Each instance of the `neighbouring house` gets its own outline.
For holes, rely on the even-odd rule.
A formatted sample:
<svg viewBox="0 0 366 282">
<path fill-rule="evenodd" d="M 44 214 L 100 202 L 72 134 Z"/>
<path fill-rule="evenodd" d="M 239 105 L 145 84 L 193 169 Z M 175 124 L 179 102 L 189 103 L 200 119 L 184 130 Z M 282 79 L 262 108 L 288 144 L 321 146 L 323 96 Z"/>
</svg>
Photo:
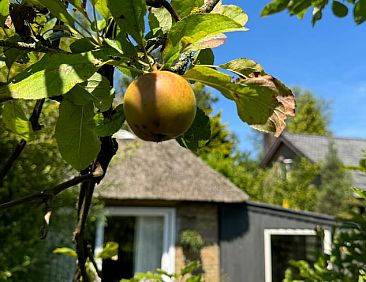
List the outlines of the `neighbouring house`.
<svg viewBox="0 0 366 282">
<path fill-rule="evenodd" d="M 297 158 L 304 157 L 313 162 L 320 162 L 324 160 L 329 150 L 329 146 L 333 143 L 336 149 L 338 158 L 342 161 L 345 166 L 351 166 L 355 167 L 359 165 L 360 160 L 364 157 L 364 150 L 366 153 L 366 139 L 344 138 L 306 134 L 296 134 L 285 132 L 279 138 L 275 138 L 269 135 L 264 135 L 264 156 L 260 164 L 263 167 L 270 167 L 275 162 L 282 162 L 286 165 L 288 165 Z M 349 174 L 351 175 L 354 185 L 366 191 L 366 174 L 356 170 L 349 170 Z"/>
<path fill-rule="evenodd" d="M 330 231 L 335 222 L 333 217 L 319 214 L 295 211 L 274 206 L 250 202 L 246 193 L 238 188 L 223 176 L 210 168 L 191 152 L 179 146 L 174 140 L 160 143 L 144 142 L 127 137 L 125 132 L 119 142 L 119 150 L 113 160 L 105 178 L 96 190 L 98 197 L 105 201 L 104 216 L 97 223 L 95 250 L 100 250 L 107 241 L 119 242 L 119 253 L 116 259 L 99 261 L 103 274 L 103 281 L 108 282 L 130 277 L 137 273 L 160 268 L 171 273 L 178 271 L 191 260 L 199 260 L 202 265 L 200 271 L 207 282 L 229 281 L 234 282 L 273 282 L 282 281 L 282 275 L 289 259 L 301 259 L 314 260 L 314 250 L 328 251 L 330 247 Z M 324 230 L 324 237 L 318 235 L 317 230 Z"/>
</svg>

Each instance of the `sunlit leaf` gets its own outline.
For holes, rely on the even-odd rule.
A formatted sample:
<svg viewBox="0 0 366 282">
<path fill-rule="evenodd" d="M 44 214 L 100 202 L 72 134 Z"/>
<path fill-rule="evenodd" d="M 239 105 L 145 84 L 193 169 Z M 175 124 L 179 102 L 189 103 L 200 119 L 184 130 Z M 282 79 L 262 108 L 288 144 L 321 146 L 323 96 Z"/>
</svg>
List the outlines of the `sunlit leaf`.
<svg viewBox="0 0 366 282">
<path fill-rule="evenodd" d="M 164 32 L 162 33 L 166 33 L 171 29 L 172 25 L 172 18 L 170 14 L 166 9 L 162 7 L 163 8 L 152 8 L 150 13 L 149 14 L 149 21 L 150 29 L 153 30 L 159 28 Z"/>
<path fill-rule="evenodd" d="M 105 247 L 104 247 L 102 251 L 97 254 L 97 258 L 105 259 L 109 259 L 117 255 L 118 255 L 119 244 L 116 242 L 107 242 Z"/>
<path fill-rule="evenodd" d="M 108 0 L 91 0 L 92 3 L 94 3 L 94 5 L 98 12 L 102 15 L 105 20 L 107 20 L 112 17 L 112 14 L 108 7 Z"/>
<path fill-rule="evenodd" d="M 246 79 L 241 79 L 234 82 L 232 77 L 216 70 L 212 68 L 201 66 L 196 66 L 187 72 L 184 76 L 188 79 L 200 82 L 217 89 L 227 98 L 233 100 L 236 104 L 239 117 L 254 128 L 266 132 L 272 132 L 278 137 L 284 129 L 287 116 L 294 116 L 295 102 L 294 97 L 290 89 L 273 77 L 268 75 L 264 75 L 256 77 L 250 77 Z"/>
<path fill-rule="evenodd" d="M 107 110 L 111 107 L 114 97 L 114 92 L 107 79 L 103 76 L 98 73 L 96 73 L 85 82 L 75 85 L 64 97 L 70 100 L 76 105 L 85 105 L 91 101 L 92 101 L 99 110 L 103 112 Z"/>
<path fill-rule="evenodd" d="M 182 18 L 189 15 L 190 14 L 192 10 L 197 9 L 203 5 L 204 1 L 205 0 L 191 0 L 187 1 L 177 0 L 172 0 L 171 3 L 171 5 L 173 8 L 181 18 Z"/>
<path fill-rule="evenodd" d="M 198 50 L 210 48 L 215 48 L 225 44 L 227 38 L 225 34 L 219 33 L 221 34 L 219 34 L 208 36 L 192 44 L 188 49 L 189 50 Z"/>
<path fill-rule="evenodd" d="M 25 140 L 29 140 L 31 132 L 32 132 L 31 124 L 25 114 L 22 107 L 21 106 L 18 101 L 9 101 L 4 104 L 2 115 L 4 124 L 7 129 L 20 136 Z"/>
<path fill-rule="evenodd" d="M 220 65 L 221 68 L 236 72 L 241 74 L 245 76 L 248 76 L 254 72 L 256 72 L 261 73 L 263 70 L 262 66 L 254 61 L 249 59 L 244 58 L 240 58 L 231 61 L 227 63 Z"/>
<path fill-rule="evenodd" d="M 248 19 L 248 17 L 239 6 L 231 5 L 223 5 L 219 2 L 215 7 L 212 13 L 216 13 L 224 15 L 232 19 L 242 25 L 244 25 L 247 23 Z"/>
<path fill-rule="evenodd" d="M 166 47 L 164 51 L 164 61 L 167 66 L 170 66 L 178 57 L 180 52 L 191 50 L 199 50 L 199 46 L 195 46 L 194 44 L 210 36 L 216 35 L 221 33 L 237 31 L 244 31 L 246 30 L 242 25 L 231 19 L 223 15 L 217 14 L 193 14 L 184 18 L 180 21 L 173 25 L 168 35 L 168 39 Z"/>
<path fill-rule="evenodd" d="M 61 95 L 66 93 L 77 84 L 85 81 L 97 71 L 99 60 L 95 59 L 91 53 L 77 54 L 63 54 L 59 53 L 55 54 L 49 53 L 44 56 L 40 61 L 32 65 L 27 69 L 12 79 L 10 83 L 7 85 L 0 87 L 0 102 L 11 98 L 22 99 L 38 99 Z"/>
<path fill-rule="evenodd" d="M 77 257 L 77 255 L 76 251 L 70 248 L 66 247 L 62 247 L 54 249 L 52 253 L 57 254 L 61 254 L 66 255 L 72 257 Z"/>
<path fill-rule="evenodd" d="M 108 0 L 107 5 L 118 25 L 123 31 L 131 35 L 135 41 L 142 45 L 143 41 L 144 30 L 145 26 L 144 19 L 146 12 L 146 7 L 145 0 L 124 1 L 116 0 Z"/>
<path fill-rule="evenodd" d="M 38 0 L 41 4 L 45 6 L 51 13 L 51 14 L 65 23 L 70 24 L 68 25 L 74 26 L 75 22 L 74 18 L 69 14 L 64 3 L 62 1 L 58 0 Z"/>
<path fill-rule="evenodd" d="M 80 170 L 86 168 L 97 156 L 100 150 L 100 142 L 98 137 L 94 130 L 95 128 L 95 123 L 93 119 L 94 115 L 94 108 L 91 102 L 85 105 L 75 105 L 65 99 L 60 103 L 60 112 L 56 127 L 55 135 L 59 150 L 64 160 L 74 167 L 75 169 Z"/>
<path fill-rule="evenodd" d="M 1 0 L 3 1 L 0 1 L 0 26 L 3 26 L 6 19 L 9 14 L 9 1 L 5 0 Z"/>
</svg>

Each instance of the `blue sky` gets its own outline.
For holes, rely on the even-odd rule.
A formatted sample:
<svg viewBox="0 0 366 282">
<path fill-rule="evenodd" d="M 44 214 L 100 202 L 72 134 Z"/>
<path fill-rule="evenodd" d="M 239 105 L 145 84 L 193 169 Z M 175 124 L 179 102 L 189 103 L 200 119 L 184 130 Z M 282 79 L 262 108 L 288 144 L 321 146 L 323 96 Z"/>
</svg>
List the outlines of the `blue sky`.
<svg viewBox="0 0 366 282">
<path fill-rule="evenodd" d="M 228 38 L 226 44 L 214 49 L 216 65 L 241 57 L 253 59 L 264 67 L 265 71 L 279 79 L 289 86 L 297 86 L 312 91 L 315 95 L 323 98 L 331 102 L 331 112 L 332 116 L 331 129 L 336 137 L 359 137 L 366 138 L 366 24 L 356 26 L 351 16 L 341 19 L 335 17 L 329 10 L 325 11 L 323 19 L 317 23 L 315 27 L 311 26 L 310 13 L 303 21 L 290 16 L 285 12 L 264 18 L 260 17 L 260 11 L 269 0 L 257 0 L 235 1 L 228 0 L 223 3 L 239 5 L 249 15 L 249 20 L 246 26 L 250 30 L 245 32 L 227 34 Z M 215 108 L 223 112 L 222 119 L 240 139 L 242 149 L 251 150 L 253 145 L 248 136 L 252 135 L 249 126 L 243 123 L 236 114 L 236 109 L 234 103 L 221 97 Z"/>
</svg>

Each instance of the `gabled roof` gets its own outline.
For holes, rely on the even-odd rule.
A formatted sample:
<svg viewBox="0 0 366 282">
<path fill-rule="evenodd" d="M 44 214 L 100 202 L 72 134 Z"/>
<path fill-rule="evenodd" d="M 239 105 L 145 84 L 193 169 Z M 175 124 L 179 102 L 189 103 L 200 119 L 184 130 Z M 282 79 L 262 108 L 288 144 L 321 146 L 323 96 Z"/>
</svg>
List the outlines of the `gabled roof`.
<svg viewBox="0 0 366 282">
<path fill-rule="evenodd" d="M 105 177 L 97 189 L 97 194 L 105 199 L 122 200 L 146 200 L 191 201 L 216 202 L 245 202 L 249 197 L 241 190 L 223 176 L 210 168 L 201 160 L 188 150 L 179 146 L 175 140 L 159 143 L 145 142 L 138 140 L 133 141 L 119 140 L 119 149 L 110 166 Z"/>
<path fill-rule="evenodd" d="M 286 146 L 298 156 L 306 157 L 308 159 L 313 162 L 319 162 L 324 160 L 328 152 L 330 143 L 333 142 L 336 148 L 338 158 L 342 161 L 345 166 L 358 166 L 360 160 L 363 156 L 363 150 L 366 150 L 366 139 L 338 138 L 340 137 L 325 136 L 306 134 L 294 134 L 285 132 L 274 142 L 264 157 L 261 163 L 262 166 L 267 166 L 272 160 L 278 149 L 282 144 Z M 366 175 L 357 171 L 349 171 L 352 177 L 356 186 L 361 188 L 366 189 Z"/>
</svg>

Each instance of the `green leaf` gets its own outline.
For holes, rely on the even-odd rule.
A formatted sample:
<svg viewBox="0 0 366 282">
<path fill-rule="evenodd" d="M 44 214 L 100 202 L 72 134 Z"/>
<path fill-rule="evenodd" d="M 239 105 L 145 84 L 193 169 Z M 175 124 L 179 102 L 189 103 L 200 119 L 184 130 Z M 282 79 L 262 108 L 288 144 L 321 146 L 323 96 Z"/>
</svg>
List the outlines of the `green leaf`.
<svg viewBox="0 0 366 282">
<path fill-rule="evenodd" d="M 125 120 L 125 117 L 123 108 L 123 104 L 120 104 L 113 110 L 112 115 L 110 119 L 107 119 L 103 118 L 101 122 L 97 125 L 96 130 L 97 135 L 101 137 L 107 136 L 111 136 L 121 128 Z"/>
<path fill-rule="evenodd" d="M 142 44 L 143 42 L 144 29 L 145 27 L 144 19 L 146 12 L 146 7 L 145 0 L 126 0 L 122 1 L 118 0 L 109 0 L 107 5 L 118 25 L 123 31 L 131 35 L 137 43 Z"/>
<path fill-rule="evenodd" d="M 274 14 L 282 11 L 286 9 L 290 1 L 291 0 L 274 0 L 266 5 L 263 9 L 261 13 L 261 16 L 266 16 Z"/>
<path fill-rule="evenodd" d="M 111 12 L 108 8 L 108 0 L 92 0 L 91 2 L 93 3 L 98 12 L 102 15 L 105 20 L 107 20 L 112 17 L 112 13 Z"/>
<path fill-rule="evenodd" d="M 166 47 L 164 51 L 164 61 L 167 66 L 171 66 L 178 57 L 180 52 L 197 50 L 206 48 L 208 47 L 200 48 L 194 45 L 194 44 L 210 36 L 211 36 L 226 32 L 241 31 L 247 30 L 242 25 L 224 15 L 216 14 L 193 14 L 184 18 L 180 21 L 173 25 L 168 35 L 168 39 Z"/>
<path fill-rule="evenodd" d="M 227 63 L 220 65 L 221 68 L 239 73 L 245 76 L 249 76 L 251 74 L 255 72 L 261 73 L 263 70 L 262 66 L 258 64 L 254 61 L 249 59 L 244 58 L 240 58 L 231 61 Z"/>
<path fill-rule="evenodd" d="M 360 0 L 355 4 L 353 12 L 354 14 L 354 19 L 356 23 L 356 24 L 360 24 L 364 22 L 366 19 L 366 0 Z"/>
<path fill-rule="evenodd" d="M 204 111 L 197 107 L 196 115 L 192 125 L 183 135 L 177 138 L 177 140 L 180 145 L 193 151 L 196 151 L 207 143 L 211 136 L 211 131 L 210 120 L 208 116 L 204 112 Z"/>
<path fill-rule="evenodd" d="M 72 53 L 83 53 L 91 51 L 95 49 L 95 45 L 92 44 L 90 39 L 86 37 L 74 41 L 70 46 L 70 51 L 71 49 Z"/>
<path fill-rule="evenodd" d="M 284 129 L 287 116 L 294 116 L 295 104 L 294 97 L 290 89 L 273 77 L 266 75 L 237 80 L 236 83 L 232 81 L 232 77 L 209 67 L 199 66 L 195 66 L 186 73 L 184 77 L 191 80 L 198 81 L 207 85 L 215 88 L 221 92 L 227 98 L 233 100 L 236 104 L 239 117 L 254 128 L 266 132 L 272 132 L 278 137 Z"/>
<path fill-rule="evenodd" d="M 159 28 L 165 33 L 169 32 L 172 26 L 172 18 L 170 14 L 166 9 L 162 7 L 163 8 L 152 8 L 149 14 L 149 21 L 150 29 L 153 30 Z"/>
<path fill-rule="evenodd" d="M 114 92 L 107 79 L 103 76 L 98 73 L 96 73 L 85 82 L 75 85 L 64 97 L 69 100 L 76 105 L 85 105 L 91 101 L 93 102 L 95 106 L 102 112 L 107 111 L 111 107 L 114 97 Z"/>
<path fill-rule="evenodd" d="M 45 6 L 50 11 L 52 15 L 59 19 L 63 22 L 69 24 L 70 26 L 74 26 L 75 22 L 74 18 L 69 14 L 64 3 L 62 1 L 58 0 L 38 0 L 41 4 Z"/>
<path fill-rule="evenodd" d="M 18 101 L 9 101 L 4 104 L 4 106 L 2 114 L 4 124 L 7 129 L 16 134 L 20 136 L 27 141 L 29 140 L 32 129 L 31 124 L 25 114 L 22 107 L 21 106 Z"/>
<path fill-rule="evenodd" d="M 332 4 L 332 10 L 335 16 L 336 15 L 338 17 L 345 17 L 348 13 L 348 7 L 342 3 L 337 1 L 333 1 Z"/>
<path fill-rule="evenodd" d="M 112 258 L 113 257 L 117 255 L 118 255 L 119 244 L 115 242 L 107 242 L 105 247 L 104 247 L 102 251 L 97 254 L 97 258 L 106 259 Z"/>
<path fill-rule="evenodd" d="M 183 276 L 189 273 L 191 273 L 196 270 L 201 266 L 199 262 L 197 261 L 193 261 L 188 264 L 182 269 L 180 274 Z"/>
<path fill-rule="evenodd" d="M 4 0 L 0 1 L 0 26 L 3 26 L 7 17 L 9 14 L 9 1 L 7 0 Z"/>
<path fill-rule="evenodd" d="M 96 72 L 100 61 L 94 58 L 92 54 L 90 53 L 78 54 L 63 54 L 59 53 L 55 54 L 48 53 L 38 62 L 34 64 L 11 80 L 11 83 L 0 88 L 0 102 L 5 101 L 11 98 L 20 99 L 38 99 L 61 95 L 65 94 L 77 84 L 85 81 Z"/>
<path fill-rule="evenodd" d="M 61 254 L 66 255 L 72 257 L 77 257 L 77 255 L 76 251 L 70 248 L 66 247 L 62 247 L 54 249 L 52 253 L 57 254 Z"/>
<path fill-rule="evenodd" d="M 358 188 L 355 188 L 353 189 L 356 194 L 361 198 L 365 200 L 366 200 L 366 191 L 363 190 Z"/>
<path fill-rule="evenodd" d="M 195 64 L 204 65 L 210 65 L 214 64 L 214 54 L 212 50 L 213 49 L 208 48 L 206 49 L 204 49 L 200 50 L 195 60 Z"/>
<path fill-rule="evenodd" d="M 193 10 L 197 9 L 203 5 L 204 1 L 205 0 L 188 0 L 190 1 L 184 0 L 172 0 L 170 4 L 180 17 L 182 18 L 189 15 L 192 11 Z"/>
<path fill-rule="evenodd" d="M 75 169 L 80 170 L 86 168 L 97 156 L 100 150 L 100 142 L 98 137 L 94 130 L 95 128 L 95 123 L 93 120 L 94 114 L 92 102 L 85 105 L 75 105 L 67 100 L 63 100 L 60 105 L 60 112 L 56 127 L 55 135 L 59 150 L 64 160 L 74 167 Z"/>
<path fill-rule="evenodd" d="M 247 23 L 248 19 L 248 17 L 239 6 L 231 5 L 223 5 L 219 2 L 215 7 L 212 13 L 216 13 L 224 15 L 230 18 L 243 26 L 244 25 Z"/>
</svg>

